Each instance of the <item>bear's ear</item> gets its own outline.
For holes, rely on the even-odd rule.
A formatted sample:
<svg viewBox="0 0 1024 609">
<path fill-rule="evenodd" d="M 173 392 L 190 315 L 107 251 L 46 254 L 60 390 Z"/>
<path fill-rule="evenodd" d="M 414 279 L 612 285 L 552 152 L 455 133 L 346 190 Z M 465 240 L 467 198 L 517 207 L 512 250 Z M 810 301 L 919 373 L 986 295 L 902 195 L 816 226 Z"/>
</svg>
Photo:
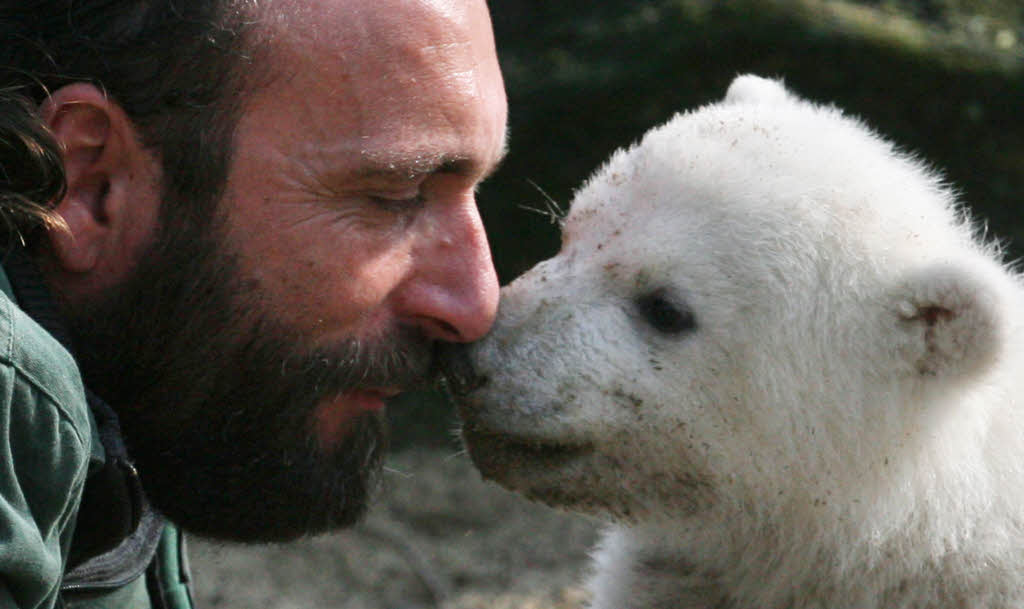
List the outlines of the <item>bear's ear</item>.
<svg viewBox="0 0 1024 609">
<path fill-rule="evenodd" d="M 781 80 L 769 79 L 750 74 L 744 74 L 736 77 L 728 88 L 724 101 L 728 104 L 746 103 L 763 104 L 778 104 L 792 99 L 792 95 L 788 91 Z"/>
<path fill-rule="evenodd" d="M 899 342 L 897 353 L 914 373 L 923 377 L 960 378 L 974 375 L 987 369 L 999 355 L 1007 322 L 996 283 L 986 280 L 991 269 L 968 270 L 954 265 L 940 265 L 920 270 L 905 277 L 894 291 L 897 331 L 893 338 Z"/>
</svg>

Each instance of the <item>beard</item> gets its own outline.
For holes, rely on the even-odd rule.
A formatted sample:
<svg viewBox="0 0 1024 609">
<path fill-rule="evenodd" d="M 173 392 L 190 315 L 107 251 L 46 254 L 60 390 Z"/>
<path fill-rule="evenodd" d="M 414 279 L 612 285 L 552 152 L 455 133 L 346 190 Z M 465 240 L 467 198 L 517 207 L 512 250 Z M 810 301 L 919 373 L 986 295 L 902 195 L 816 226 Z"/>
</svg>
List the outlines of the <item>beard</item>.
<svg viewBox="0 0 1024 609">
<path fill-rule="evenodd" d="M 97 301 L 67 312 L 85 382 L 117 411 L 126 444 L 152 505 L 181 527 L 198 534 L 235 541 L 281 541 L 351 525 L 363 514 L 374 490 L 387 442 L 387 425 L 382 412 L 363 412 L 349 422 L 344 440 L 327 448 L 316 440 L 316 407 L 360 387 L 411 387 L 427 382 L 432 360 L 432 343 L 416 329 L 401 327 L 371 343 L 351 339 L 327 346 L 311 346 L 309 338 L 277 321 L 256 284 L 241 279 L 236 257 L 218 240 L 223 231 L 215 216 L 208 224 L 165 217 L 132 277 Z"/>
</svg>

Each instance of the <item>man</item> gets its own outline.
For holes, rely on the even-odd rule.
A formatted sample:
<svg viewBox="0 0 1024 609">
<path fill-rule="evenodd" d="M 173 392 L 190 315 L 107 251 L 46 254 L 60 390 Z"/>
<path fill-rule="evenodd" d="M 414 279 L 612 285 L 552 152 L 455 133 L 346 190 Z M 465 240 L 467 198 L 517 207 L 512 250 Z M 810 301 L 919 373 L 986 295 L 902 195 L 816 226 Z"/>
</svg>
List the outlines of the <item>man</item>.
<svg viewBox="0 0 1024 609">
<path fill-rule="evenodd" d="M 430 379 L 434 344 L 475 340 L 488 331 L 496 311 L 497 285 L 473 191 L 497 165 L 504 151 L 506 103 L 484 0 L 112 0 L 105 2 L 3 0 L 0 6 L 2 85 L 17 86 L 38 105 L 38 116 L 60 146 L 67 189 L 52 204 L 65 229 L 35 231 L 3 261 L 15 305 L 3 310 L 0 387 L 10 396 L 0 455 L 13 483 L 0 487 L 0 607 L 188 607 L 178 536 L 164 519 L 201 534 L 244 541 L 285 540 L 350 524 L 362 513 L 385 441 L 381 412 L 386 398 Z"/>
</svg>

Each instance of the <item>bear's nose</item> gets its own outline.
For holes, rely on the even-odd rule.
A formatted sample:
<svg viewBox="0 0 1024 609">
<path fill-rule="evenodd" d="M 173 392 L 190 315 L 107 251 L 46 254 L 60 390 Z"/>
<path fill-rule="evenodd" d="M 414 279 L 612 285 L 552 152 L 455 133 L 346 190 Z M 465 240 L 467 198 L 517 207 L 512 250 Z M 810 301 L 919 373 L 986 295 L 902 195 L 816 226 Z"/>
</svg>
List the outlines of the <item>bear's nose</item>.
<svg viewBox="0 0 1024 609">
<path fill-rule="evenodd" d="M 487 378 L 478 374 L 475 370 L 470 355 L 470 347 L 461 343 L 439 343 L 436 348 L 436 362 L 444 385 L 453 397 L 462 397 L 481 387 L 487 383 Z"/>
</svg>

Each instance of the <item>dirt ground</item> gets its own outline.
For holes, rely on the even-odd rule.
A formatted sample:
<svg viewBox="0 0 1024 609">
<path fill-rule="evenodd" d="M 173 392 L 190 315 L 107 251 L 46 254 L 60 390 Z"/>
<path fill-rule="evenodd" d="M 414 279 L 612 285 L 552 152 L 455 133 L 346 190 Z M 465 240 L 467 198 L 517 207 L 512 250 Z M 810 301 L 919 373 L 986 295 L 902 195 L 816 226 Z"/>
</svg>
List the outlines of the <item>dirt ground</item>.
<svg viewBox="0 0 1024 609">
<path fill-rule="evenodd" d="M 580 586 L 586 574 L 588 552 L 597 538 L 593 522 L 536 505 L 481 480 L 465 455 L 448 449 L 407 449 L 389 457 L 381 494 L 363 524 L 344 532 L 285 545 L 237 546 L 190 539 L 190 553 L 199 609 L 580 609 L 586 600 Z"/>
</svg>

